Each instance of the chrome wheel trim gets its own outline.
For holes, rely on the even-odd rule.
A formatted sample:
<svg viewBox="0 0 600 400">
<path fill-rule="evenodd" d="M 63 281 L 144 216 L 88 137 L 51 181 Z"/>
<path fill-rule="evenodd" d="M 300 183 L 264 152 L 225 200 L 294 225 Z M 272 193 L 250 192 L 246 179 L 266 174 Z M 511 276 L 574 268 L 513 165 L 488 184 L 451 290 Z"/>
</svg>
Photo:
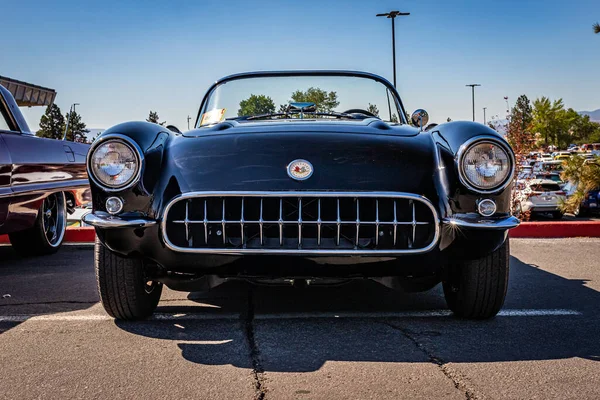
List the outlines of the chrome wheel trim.
<svg viewBox="0 0 600 400">
<path fill-rule="evenodd" d="M 58 192 L 47 196 L 43 201 L 40 212 L 42 213 L 42 227 L 44 235 L 49 246 L 56 248 L 61 244 L 64 236 L 66 225 L 66 203 L 64 193 Z"/>
</svg>

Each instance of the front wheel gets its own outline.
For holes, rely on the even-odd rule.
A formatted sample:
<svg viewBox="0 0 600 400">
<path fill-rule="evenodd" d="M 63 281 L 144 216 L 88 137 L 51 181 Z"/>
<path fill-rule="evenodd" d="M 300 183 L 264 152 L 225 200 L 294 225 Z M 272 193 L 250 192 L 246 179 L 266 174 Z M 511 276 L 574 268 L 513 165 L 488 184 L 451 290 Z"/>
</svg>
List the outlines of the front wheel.
<svg viewBox="0 0 600 400">
<path fill-rule="evenodd" d="M 476 319 L 487 319 L 495 316 L 502 307 L 505 299 L 508 285 L 509 267 L 509 238 L 495 251 L 479 259 L 456 262 L 451 265 L 447 278 L 443 283 L 444 294 L 448 306 L 457 317 Z"/>
<path fill-rule="evenodd" d="M 162 290 L 162 284 L 147 279 L 144 267 L 143 260 L 125 258 L 113 253 L 109 250 L 96 239 L 95 248 L 95 266 L 97 282 L 102 305 L 108 314 L 116 319 L 129 320 L 143 319 L 151 316 L 158 304 Z"/>
<path fill-rule="evenodd" d="M 21 231 L 10 233 L 9 238 L 13 248 L 16 252 L 23 256 L 34 255 L 45 255 L 52 254 L 58 251 L 63 242 L 67 221 L 67 214 L 65 194 L 61 192 L 51 194 L 44 199 L 38 210 L 38 214 L 34 224 L 31 228 Z"/>
</svg>

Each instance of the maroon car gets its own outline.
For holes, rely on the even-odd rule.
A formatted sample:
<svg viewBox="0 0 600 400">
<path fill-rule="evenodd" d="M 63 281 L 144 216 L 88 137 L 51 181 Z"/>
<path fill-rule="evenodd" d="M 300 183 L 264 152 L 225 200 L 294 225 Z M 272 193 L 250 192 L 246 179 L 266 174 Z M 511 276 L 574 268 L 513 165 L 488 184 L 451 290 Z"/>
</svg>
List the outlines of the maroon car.
<svg viewBox="0 0 600 400">
<path fill-rule="evenodd" d="M 62 243 L 67 223 L 67 215 L 81 199 L 80 193 L 89 187 L 85 165 L 85 160 L 89 145 L 52 139 L 40 138 L 32 134 L 12 95 L 7 89 L 0 85 L 0 234 L 8 234 L 14 249 L 22 255 L 40 255 L 56 252 Z"/>
</svg>

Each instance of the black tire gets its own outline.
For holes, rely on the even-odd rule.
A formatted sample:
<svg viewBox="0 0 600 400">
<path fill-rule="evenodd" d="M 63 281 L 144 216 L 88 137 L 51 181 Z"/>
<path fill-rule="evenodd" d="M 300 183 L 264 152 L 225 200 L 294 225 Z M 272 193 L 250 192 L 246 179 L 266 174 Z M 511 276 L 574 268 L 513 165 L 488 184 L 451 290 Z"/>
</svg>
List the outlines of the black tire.
<svg viewBox="0 0 600 400">
<path fill-rule="evenodd" d="M 450 266 L 449 276 L 443 283 L 444 294 L 448 306 L 457 317 L 475 319 L 485 319 L 494 317 L 502 307 L 505 299 L 508 285 L 509 267 L 509 242 L 507 238 L 501 247 L 492 253 L 480 259 L 457 262 Z"/>
<path fill-rule="evenodd" d="M 554 212 L 552 214 L 553 219 L 558 220 L 562 219 L 564 215 L 562 212 L 558 211 Z"/>
<path fill-rule="evenodd" d="M 34 224 L 31 228 L 21 231 L 9 233 L 9 239 L 14 250 L 21 256 L 37 256 L 53 254 L 57 252 L 61 246 L 63 241 L 67 222 L 66 200 L 64 192 L 52 193 L 44 199 L 38 210 L 38 214 Z"/>
<path fill-rule="evenodd" d="M 142 260 L 125 258 L 115 254 L 109 250 L 96 239 L 95 246 L 95 266 L 97 282 L 102 305 L 108 314 L 116 319 L 127 320 L 134 320 L 146 318 L 152 315 L 158 304 L 162 290 L 162 284 L 155 282 L 149 284 L 144 275 L 144 264 Z"/>
</svg>

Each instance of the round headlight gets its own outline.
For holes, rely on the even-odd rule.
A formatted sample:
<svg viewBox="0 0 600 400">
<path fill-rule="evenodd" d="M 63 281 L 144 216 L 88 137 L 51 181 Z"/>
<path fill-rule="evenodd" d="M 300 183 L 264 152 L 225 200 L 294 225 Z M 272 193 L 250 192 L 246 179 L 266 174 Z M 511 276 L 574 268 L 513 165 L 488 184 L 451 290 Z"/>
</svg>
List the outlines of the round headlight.
<svg viewBox="0 0 600 400">
<path fill-rule="evenodd" d="M 107 140 L 94 149 L 90 159 L 90 172 L 98 183 L 112 189 L 123 188 L 134 181 L 139 171 L 139 159 L 137 153 L 131 145 L 121 140 Z"/>
<path fill-rule="evenodd" d="M 505 147 L 494 141 L 479 141 L 467 148 L 459 160 L 460 164 L 461 175 L 467 184 L 478 190 L 487 191 L 494 190 L 499 188 L 506 183 L 513 169 L 513 163 L 509 152 Z"/>
</svg>

